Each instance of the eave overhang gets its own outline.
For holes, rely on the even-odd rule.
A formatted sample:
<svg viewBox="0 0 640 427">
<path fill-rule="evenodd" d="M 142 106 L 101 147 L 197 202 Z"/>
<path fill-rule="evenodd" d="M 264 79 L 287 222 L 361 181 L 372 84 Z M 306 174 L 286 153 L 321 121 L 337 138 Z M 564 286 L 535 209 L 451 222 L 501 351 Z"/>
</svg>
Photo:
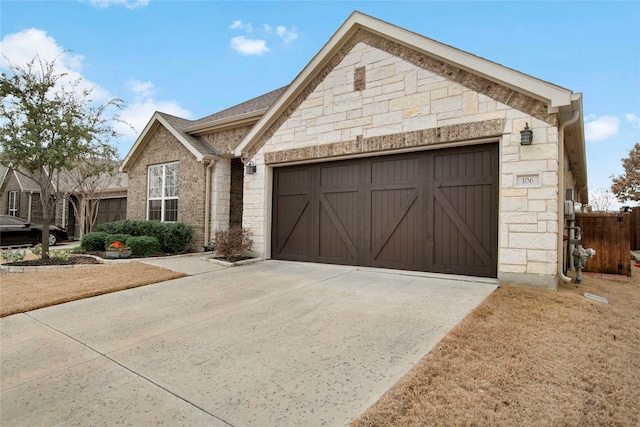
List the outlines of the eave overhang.
<svg viewBox="0 0 640 427">
<path fill-rule="evenodd" d="M 259 120 L 265 113 L 269 109 L 262 109 L 225 118 L 188 127 L 184 129 L 189 134 L 198 136 L 206 133 L 210 133 L 226 129 L 238 127 L 245 125 L 249 125 L 257 123 Z"/>
</svg>

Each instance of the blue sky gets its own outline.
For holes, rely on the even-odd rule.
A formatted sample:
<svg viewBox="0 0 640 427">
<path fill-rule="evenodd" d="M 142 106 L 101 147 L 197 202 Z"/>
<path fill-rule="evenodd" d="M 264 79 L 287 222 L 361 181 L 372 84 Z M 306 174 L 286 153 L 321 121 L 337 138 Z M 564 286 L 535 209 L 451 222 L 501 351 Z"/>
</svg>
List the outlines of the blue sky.
<svg viewBox="0 0 640 427">
<path fill-rule="evenodd" d="M 94 96 L 98 101 L 116 97 L 124 99 L 128 108 L 121 115 L 140 132 L 156 109 L 194 120 L 289 84 L 355 9 L 364 13 L 576 92 L 583 92 L 589 181 L 592 191 L 610 187 L 609 175 L 622 173 L 621 160 L 640 139 L 640 2 L 586 2 L 570 1 L 500 2 L 496 1 L 450 2 L 426 1 L 305 1 L 285 2 L 121 0 L 13 1 L 0 0 L 0 51 L 16 64 L 34 56 L 36 52 L 48 59 L 57 57 L 61 70 L 82 78 L 95 88 Z M 127 134 L 117 142 L 121 156 L 126 155 L 137 134 L 123 129 Z"/>
</svg>

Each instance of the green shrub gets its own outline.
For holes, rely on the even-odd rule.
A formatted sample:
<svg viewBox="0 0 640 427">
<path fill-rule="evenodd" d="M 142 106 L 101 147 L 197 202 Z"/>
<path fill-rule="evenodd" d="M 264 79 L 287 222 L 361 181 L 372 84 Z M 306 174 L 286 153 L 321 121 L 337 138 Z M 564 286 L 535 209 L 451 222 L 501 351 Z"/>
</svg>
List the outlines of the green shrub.
<svg viewBox="0 0 640 427">
<path fill-rule="evenodd" d="M 135 233 L 136 229 L 136 223 L 140 221 L 132 220 L 123 220 L 109 223 L 105 223 L 99 224 L 95 229 L 100 232 L 104 232 L 108 234 L 127 234 L 133 236 L 138 234 Z"/>
<path fill-rule="evenodd" d="M 42 256 L 42 245 L 43 244 L 39 243 L 38 244 L 32 247 L 31 250 L 32 254 L 41 258 Z"/>
<path fill-rule="evenodd" d="M 148 236 L 155 237 L 160 244 L 161 251 L 172 253 L 178 253 L 185 250 L 192 239 L 193 235 L 193 228 L 183 223 L 177 222 L 165 223 L 157 221 L 126 220 L 109 223 L 100 224 L 95 228 L 101 232 L 105 232 L 108 234 L 128 234 L 134 237 L 139 236 Z"/>
<path fill-rule="evenodd" d="M 178 253 L 184 251 L 189 242 L 191 242 L 193 235 L 193 228 L 183 223 L 177 222 L 173 223 L 164 223 L 164 242 L 162 242 L 162 249 L 167 252 L 174 253 Z"/>
<path fill-rule="evenodd" d="M 157 238 L 149 236 L 135 236 L 129 237 L 126 241 L 126 245 L 130 247 L 132 251 L 132 255 L 152 255 L 157 253 L 161 251 L 161 247 L 159 242 Z"/>
<path fill-rule="evenodd" d="M 71 254 L 71 249 L 59 249 L 55 250 L 50 250 L 50 258 L 57 261 L 64 262 L 68 261 L 69 257 L 70 252 Z"/>
<path fill-rule="evenodd" d="M 20 250 L 16 251 L 8 250 L 2 250 L 4 251 L 0 251 L 0 258 L 5 261 L 10 262 L 19 262 L 24 260 L 26 252 L 24 250 L 20 251 Z"/>
<path fill-rule="evenodd" d="M 105 249 L 105 240 L 109 234 L 105 232 L 101 232 L 97 232 L 89 233 L 84 235 L 81 241 L 80 247 L 85 250 L 90 251 L 99 251 Z"/>
<path fill-rule="evenodd" d="M 105 243 L 105 248 L 117 241 L 125 245 L 127 240 L 133 236 L 129 234 L 110 234 L 105 238 L 104 245 Z"/>
</svg>

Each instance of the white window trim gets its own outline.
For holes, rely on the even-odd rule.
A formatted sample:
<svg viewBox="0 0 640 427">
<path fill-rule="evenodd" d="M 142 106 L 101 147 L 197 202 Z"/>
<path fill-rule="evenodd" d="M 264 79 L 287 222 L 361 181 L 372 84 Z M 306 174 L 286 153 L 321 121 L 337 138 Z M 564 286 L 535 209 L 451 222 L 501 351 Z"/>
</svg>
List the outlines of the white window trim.
<svg viewBox="0 0 640 427">
<path fill-rule="evenodd" d="M 166 174 L 166 166 L 174 165 L 178 165 L 178 189 L 179 189 L 180 175 L 179 162 L 169 162 L 171 163 L 157 164 L 148 166 L 148 170 L 146 206 L 146 217 L 149 221 L 150 211 L 149 205 L 151 200 L 157 200 L 161 201 L 161 222 L 176 222 L 174 221 L 165 221 L 165 201 L 170 200 L 179 200 L 179 190 L 178 191 L 178 196 L 165 196 Z M 162 174 L 161 197 L 151 197 L 149 193 L 150 193 L 151 182 L 151 168 L 162 167 Z"/>
<path fill-rule="evenodd" d="M 8 209 L 7 214 L 13 216 L 18 216 L 18 206 L 17 202 L 18 196 L 18 191 L 9 191 L 7 197 Z"/>
</svg>

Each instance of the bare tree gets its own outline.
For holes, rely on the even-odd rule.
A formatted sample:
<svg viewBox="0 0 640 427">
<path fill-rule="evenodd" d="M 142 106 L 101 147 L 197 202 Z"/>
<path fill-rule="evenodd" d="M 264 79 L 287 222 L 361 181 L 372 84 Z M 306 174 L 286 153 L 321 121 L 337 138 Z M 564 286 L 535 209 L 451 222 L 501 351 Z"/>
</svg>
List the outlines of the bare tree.
<svg viewBox="0 0 640 427">
<path fill-rule="evenodd" d="M 59 187 L 63 189 L 63 197 L 70 200 L 75 216 L 79 222 L 81 235 L 92 232 L 98 215 L 99 204 L 106 190 L 117 184 L 121 177 L 119 170 L 119 163 L 118 159 L 92 156 L 88 156 L 78 162 L 74 168 L 63 172 L 58 175 Z"/>
<path fill-rule="evenodd" d="M 612 207 L 615 206 L 617 200 L 616 197 L 610 189 L 600 187 L 589 191 L 589 197 L 590 205 L 594 212 L 606 212 L 612 210 Z"/>
</svg>

